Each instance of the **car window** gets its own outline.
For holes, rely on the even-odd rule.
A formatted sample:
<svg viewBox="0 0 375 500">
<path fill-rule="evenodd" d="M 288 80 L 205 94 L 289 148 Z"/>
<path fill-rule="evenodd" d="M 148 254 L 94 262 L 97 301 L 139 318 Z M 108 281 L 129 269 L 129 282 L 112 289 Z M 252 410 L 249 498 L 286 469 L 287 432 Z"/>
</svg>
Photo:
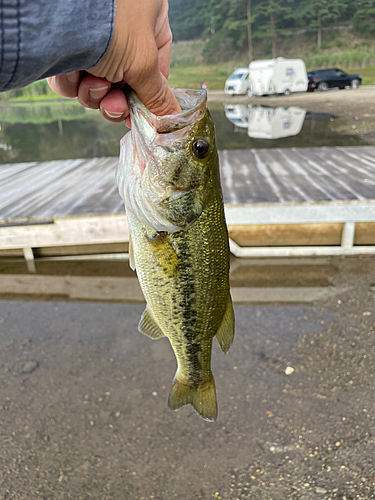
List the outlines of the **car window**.
<svg viewBox="0 0 375 500">
<path fill-rule="evenodd" d="M 339 77 L 344 76 L 345 73 L 341 70 L 337 69 L 334 70 L 335 76 Z"/>
<path fill-rule="evenodd" d="M 232 80 L 240 79 L 246 74 L 244 73 L 234 73 L 228 78 Z"/>
</svg>

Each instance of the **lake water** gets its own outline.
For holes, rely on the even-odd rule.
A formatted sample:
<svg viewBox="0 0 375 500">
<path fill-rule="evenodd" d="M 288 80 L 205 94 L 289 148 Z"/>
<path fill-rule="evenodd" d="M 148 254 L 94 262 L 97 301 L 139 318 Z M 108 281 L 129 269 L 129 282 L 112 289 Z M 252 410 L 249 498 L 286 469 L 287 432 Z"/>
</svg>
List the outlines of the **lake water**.
<svg viewBox="0 0 375 500">
<path fill-rule="evenodd" d="M 122 124 L 113 124 L 103 119 L 97 111 L 87 110 L 73 102 L 56 102 L 51 103 L 0 105 L 0 164 L 3 163 L 112 156 L 117 156 L 119 152 L 119 141 L 128 129 Z M 235 105 L 211 104 L 210 108 L 216 127 L 218 149 L 237 149 L 295 147 L 366 145 L 371 144 L 353 131 L 352 126 L 348 118 L 329 113 L 316 113 L 311 110 L 293 106 L 288 108 L 244 105 Z"/>
</svg>

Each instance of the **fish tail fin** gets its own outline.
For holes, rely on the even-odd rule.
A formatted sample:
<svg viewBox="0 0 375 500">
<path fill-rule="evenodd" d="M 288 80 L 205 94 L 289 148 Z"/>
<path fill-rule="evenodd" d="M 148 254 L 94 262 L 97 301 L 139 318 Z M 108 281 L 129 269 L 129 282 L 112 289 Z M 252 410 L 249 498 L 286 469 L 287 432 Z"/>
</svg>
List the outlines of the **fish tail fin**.
<svg viewBox="0 0 375 500">
<path fill-rule="evenodd" d="M 217 406 L 215 384 L 213 376 L 211 374 L 210 378 L 203 383 L 195 387 L 187 384 L 179 380 L 176 374 L 171 391 L 169 396 L 168 405 L 171 409 L 176 410 L 188 404 L 191 404 L 199 415 L 204 419 L 210 421 L 216 420 L 217 416 Z"/>
</svg>

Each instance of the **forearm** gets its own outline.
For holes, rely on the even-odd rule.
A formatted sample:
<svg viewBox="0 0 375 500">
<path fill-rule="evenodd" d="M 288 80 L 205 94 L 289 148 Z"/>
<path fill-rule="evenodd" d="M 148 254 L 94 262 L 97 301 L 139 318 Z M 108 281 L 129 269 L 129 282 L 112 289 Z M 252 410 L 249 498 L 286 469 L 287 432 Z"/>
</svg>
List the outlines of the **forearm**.
<svg viewBox="0 0 375 500">
<path fill-rule="evenodd" d="M 4 91 L 22 87 L 34 81 L 54 75 L 91 68 L 97 64 L 108 48 L 113 33 L 115 0 L 0 0 L 0 91 Z"/>
</svg>

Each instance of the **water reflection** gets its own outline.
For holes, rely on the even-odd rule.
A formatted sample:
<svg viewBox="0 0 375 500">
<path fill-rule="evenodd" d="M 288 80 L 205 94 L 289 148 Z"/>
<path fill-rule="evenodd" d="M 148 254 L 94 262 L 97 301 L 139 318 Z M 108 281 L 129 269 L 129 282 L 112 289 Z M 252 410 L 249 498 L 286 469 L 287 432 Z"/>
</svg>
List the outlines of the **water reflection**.
<svg viewBox="0 0 375 500">
<path fill-rule="evenodd" d="M 33 161 L 42 161 L 110 156 L 118 156 L 119 150 L 119 141 L 127 130 L 125 126 L 111 123 L 105 120 L 95 111 L 86 109 L 74 102 L 68 101 L 38 104 L 33 103 L 25 104 L 0 105 L 0 164 Z"/>
<path fill-rule="evenodd" d="M 228 120 L 234 124 L 235 128 L 246 128 L 249 138 L 264 139 L 277 139 L 294 136 L 298 135 L 301 131 L 307 112 L 306 110 L 299 107 L 290 107 L 286 108 L 282 107 L 273 108 L 271 107 L 244 105 L 229 105 L 225 106 L 225 114 Z M 332 115 L 327 114 L 327 120 L 334 119 Z M 313 119 L 313 116 L 310 112 L 309 117 Z"/>
<path fill-rule="evenodd" d="M 85 109 L 73 101 L 60 101 L 52 103 L 0 104 L 0 164 L 33 161 L 43 161 L 110 156 L 119 156 L 119 141 L 126 131 L 126 127 L 122 124 L 111 123 L 103 119 L 97 111 Z M 218 149 L 240 149 L 286 147 L 350 146 L 371 144 L 371 138 L 363 140 L 359 134 L 353 132 L 352 124 L 347 118 L 337 117 L 331 114 L 310 112 L 298 107 L 283 108 L 237 105 L 210 104 L 210 110 L 215 124 Z"/>
</svg>

